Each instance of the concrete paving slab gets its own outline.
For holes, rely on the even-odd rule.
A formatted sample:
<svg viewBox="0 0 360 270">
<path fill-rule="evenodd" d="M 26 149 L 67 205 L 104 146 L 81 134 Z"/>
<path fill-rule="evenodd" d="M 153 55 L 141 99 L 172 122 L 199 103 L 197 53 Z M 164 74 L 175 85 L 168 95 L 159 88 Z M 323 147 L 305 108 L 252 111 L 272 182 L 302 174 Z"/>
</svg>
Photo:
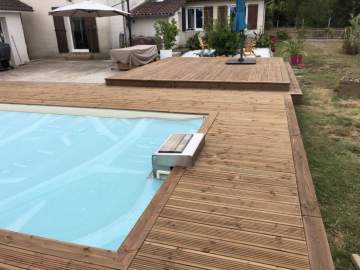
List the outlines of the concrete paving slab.
<svg viewBox="0 0 360 270">
<path fill-rule="evenodd" d="M 33 61 L 28 64 L 18 67 L 12 70 L 0 72 L 0 80 L 15 81 L 26 81 L 49 82 L 63 82 L 86 83 L 104 83 L 104 78 L 115 75 L 119 75 L 119 71 L 116 70 L 111 60 L 79 60 L 73 61 L 58 59 L 49 59 L 47 60 L 39 60 Z"/>
</svg>

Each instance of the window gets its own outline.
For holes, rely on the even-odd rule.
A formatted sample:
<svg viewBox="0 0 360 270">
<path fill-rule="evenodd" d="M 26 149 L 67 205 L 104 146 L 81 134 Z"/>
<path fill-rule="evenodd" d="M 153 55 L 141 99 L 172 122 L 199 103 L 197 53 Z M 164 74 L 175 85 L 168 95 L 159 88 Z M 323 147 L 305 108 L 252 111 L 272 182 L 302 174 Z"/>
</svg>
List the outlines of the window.
<svg viewBox="0 0 360 270">
<path fill-rule="evenodd" d="M 200 29 L 203 28 L 203 9 L 196 9 L 196 18 L 195 16 L 196 20 L 195 20 L 196 22 L 196 29 Z"/>
<path fill-rule="evenodd" d="M 187 21 L 187 26 L 186 24 L 187 30 L 201 30 L 203 27 L 203 8 L 201 7 L 195 7 L 193 8 L 189 8 L 185 11 L 187 11 L 187 17 L 186 15 Z"/>
<path fill-rule="evenodd" d="M 232 5 L 228 6 L 228 17 L 232 19 L 235 18 L 236 12 L 236 7 L 235 5 Z"/>
<path fill-rule="evenodd" d="M 236 5 L 229 5 L 228 8 L 228 16 L 230 19 L 231 22 L 234 18 L 235 20 L 236 12 Z M 248 8 L 246 6 L 245 8 L 245 14 L 247 13 L 246 9 Z"/>
</svg>

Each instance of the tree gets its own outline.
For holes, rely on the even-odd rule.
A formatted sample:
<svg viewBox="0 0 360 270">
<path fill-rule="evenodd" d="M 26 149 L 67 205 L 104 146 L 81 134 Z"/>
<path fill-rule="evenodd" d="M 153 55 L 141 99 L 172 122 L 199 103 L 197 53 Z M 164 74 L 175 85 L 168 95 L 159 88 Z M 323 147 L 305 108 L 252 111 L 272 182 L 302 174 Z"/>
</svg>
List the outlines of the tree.
<svg viewBox="0 0 360 270">
<path fill-rule="evenodd" d="M 164 45 L 165 49 L 170 49 L 175 46 L 176 42 L 176 37 L 179 31 L 177 27 L 176 21 L 173 18 L 170 22 L 166 20 L 162 20 L 160 19 L 156 21 L 154 25 L 156 33 L 156 37 L 162 38 Z"/>
<path fill-rule="evenodd" d="M 303 26 L 312 27 L 344 27 L 349 25 L 349 21 L 351 18 L 351 14 L 355 15 L 360 13 L 360 0 L 274 0 L 268 6 L 267 15 L 268 13 L 267 23 L 271 26 L 294 26 L 299 27 Z"/>
<path fill-rule="evenodd" d="M 334 20 L 334 26 L 336 27 L 340 27 L 349 26 L 349 22 L 353 16 L 354 16 L 360 13 L 360 0 L 345 0 L 347 1 L 341 0 L 334 0 L 333 2 L 332 8 L 334 15 L 333 14 Z"/>
</svg>

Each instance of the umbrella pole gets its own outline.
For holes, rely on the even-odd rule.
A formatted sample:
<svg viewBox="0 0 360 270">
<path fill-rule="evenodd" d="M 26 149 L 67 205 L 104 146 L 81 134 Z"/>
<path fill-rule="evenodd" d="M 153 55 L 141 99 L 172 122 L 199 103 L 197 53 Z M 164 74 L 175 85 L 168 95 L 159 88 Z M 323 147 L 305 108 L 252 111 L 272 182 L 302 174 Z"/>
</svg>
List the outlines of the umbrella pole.
<svg viewBox="0 0 360 270">
<path fill-rule="evenodd" d="M 244 35 L 244 31 L 241 31 L 240 34 L 240 56 L 239 61 L 242 62 L 244 61 L 244 44 L 245 40 Z"/>
<path fill-rule="evenodd" d="M 132 46 L 132 35 L 131 20 L 131 15 L 130 15 L 128 16 L 127 17 L 128 26 L 129 36 L 129 45 Z M 128 0 L 126 0 L 127 8 L 128 13 L 130 13 L 130 1 Z"/>
</svg>

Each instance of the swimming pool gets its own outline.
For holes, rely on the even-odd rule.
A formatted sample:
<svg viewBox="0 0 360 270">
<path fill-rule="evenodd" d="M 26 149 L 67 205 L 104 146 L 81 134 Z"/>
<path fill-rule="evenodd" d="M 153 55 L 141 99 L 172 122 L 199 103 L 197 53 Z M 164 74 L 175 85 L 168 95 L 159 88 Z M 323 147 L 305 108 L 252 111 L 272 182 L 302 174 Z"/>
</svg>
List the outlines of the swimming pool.
<svg viewBox="0 0 360 270">
<path fill-rule="evenodd" d="M 43 113 L 0 111 L 0 228 L 94 247 L 117 250 L 130 231 L 163 182 L 149 177 L 151 170 L 151 155 L 171 133 L 184 132 L 197 132 L 203 121 L 203 117 L 199 116 L 185 119 L 140 118 L 129 118 L 59 115 Z"/>
</svg>

